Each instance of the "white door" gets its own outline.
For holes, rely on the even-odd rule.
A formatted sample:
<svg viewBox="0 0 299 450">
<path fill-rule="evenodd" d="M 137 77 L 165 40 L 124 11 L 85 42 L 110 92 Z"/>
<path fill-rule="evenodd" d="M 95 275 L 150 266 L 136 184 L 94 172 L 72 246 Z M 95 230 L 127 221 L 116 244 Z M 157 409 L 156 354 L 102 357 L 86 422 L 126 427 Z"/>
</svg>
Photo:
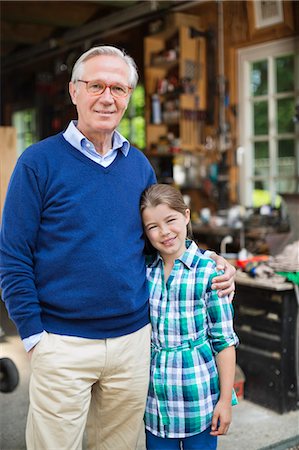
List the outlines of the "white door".
<svg viewBox="0 0 299 450">
<path fill-rule="evenodd" d="M 239 50 L 238 59 L 239 101 L 239 142 L 242 153 L 242 157 L 240 165 L 240 202 L 247 207 L 258 207 L 264 204 L 279 205 L 279 193 L 292 193 L 299 192 L 299 53 L 298 49 L 299 41 L 292 38 L 263 44 L 248 48 Z"/>
</svg>

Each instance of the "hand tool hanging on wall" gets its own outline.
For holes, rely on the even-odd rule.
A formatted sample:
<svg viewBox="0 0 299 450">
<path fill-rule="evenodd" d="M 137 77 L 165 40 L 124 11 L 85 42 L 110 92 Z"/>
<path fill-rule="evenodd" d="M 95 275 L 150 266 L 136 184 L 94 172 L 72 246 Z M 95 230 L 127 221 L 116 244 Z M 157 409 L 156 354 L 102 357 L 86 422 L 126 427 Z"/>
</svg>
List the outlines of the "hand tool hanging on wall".
<svg viewBox="0 0 299 450">
<path fill-rule="evenodd" d="M 216 44 L 215 33 L 211 28 L 204 32 L 191 27 L 190 26 L 189 33 L 191 38 L 204 37 L 206 40 L 206 59 L 207 81 L 207 100 L 208 98 L 206 109 L 206 125 L 214 125 L 215 106 L 216 84 L 216 65 L 215 61 L 216 57 Z"/>
</svg>

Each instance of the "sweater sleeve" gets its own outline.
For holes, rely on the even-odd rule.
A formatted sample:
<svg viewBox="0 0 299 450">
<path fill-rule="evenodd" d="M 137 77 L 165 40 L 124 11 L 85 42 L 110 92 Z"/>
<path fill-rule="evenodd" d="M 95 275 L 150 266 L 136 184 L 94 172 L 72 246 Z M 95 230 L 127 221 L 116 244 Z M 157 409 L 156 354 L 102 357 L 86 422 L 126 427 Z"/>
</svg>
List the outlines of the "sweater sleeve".
<svg viewBox="0 0 299 450">
<path fill-rule="evenodd" d="M 39 301 L 35 284 L 34 257 L 39 229 L 42 206 L 42 199 L 38 184 L 38 177 L 34 170 L 23 162 L 21 156 L 12 175 L 9 185 L 4 208 L 0 238 L 0 265 L 2 296 L 7 308 L 10 317 L 14 322 L 22 339 L 29 336 L 43 331 Z"/>
</svg>

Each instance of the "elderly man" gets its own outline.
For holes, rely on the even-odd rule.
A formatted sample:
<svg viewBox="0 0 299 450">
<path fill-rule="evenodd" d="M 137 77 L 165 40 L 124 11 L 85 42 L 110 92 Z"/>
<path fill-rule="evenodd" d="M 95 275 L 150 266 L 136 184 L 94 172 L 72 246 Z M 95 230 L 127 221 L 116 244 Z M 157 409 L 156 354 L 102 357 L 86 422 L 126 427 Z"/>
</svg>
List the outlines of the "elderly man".
<svg viewBox="0 0 299 450">
<path fill-rule="evenodd" d="M 101 46 L 86 51 L 75 64 L 69 88 L 70 96 L 77 109 L 78 120 L 71 122 L 65 132 L 57 134 L 29 147 L 19 159 L 11 179 L 4 210 L 1 237 L 1 269 L 3 296 L 11 318 L 15 323 L 31 360 L 30 405 L 27 424 L 26 437 L 28 450 L 74 450 L 82 448 L 82 440 L 89 410 L 92 434 L 89 440 L 90 448 L 105 450 L 133 450 L 136 446 L 144 411 L 149 374 L 150 336 L 148 296 L 145 278 L 144 243 L 139 207 L 140 196 L 144 189 L 156 182 L 154 171 L 145 156 L 116 131 L 138 79 L 136 66 L 131 57 L 115 47 Z M 232 292 L 234 270 L 227 264 L 227 270 L 216 282 L 215 288 L 224 289 L 224 293 Z"/>
</svg>

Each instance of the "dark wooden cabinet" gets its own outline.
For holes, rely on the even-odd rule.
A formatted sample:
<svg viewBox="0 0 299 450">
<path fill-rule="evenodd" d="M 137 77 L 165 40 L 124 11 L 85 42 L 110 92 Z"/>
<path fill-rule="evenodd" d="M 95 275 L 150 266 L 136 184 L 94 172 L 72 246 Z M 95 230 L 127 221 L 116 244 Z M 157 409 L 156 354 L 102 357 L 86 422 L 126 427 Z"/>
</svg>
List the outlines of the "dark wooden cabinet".
<svg viewBox="0 0 299 450">
<path fill-rule="evenodd" d="M 298 330 L 299 326 L 298 313 L 298 301 L 294 287 L 291 283 L 284 283 L 277 285 L 269 281 L 237 280 L 236 287 L 236 294 L 234 302 L 235 314 L 235 328 L 240 340 L 240 344 L 237 350 L 237 362 L 244 372 L 246 378 L 244 390 L 244 398 L 281 413 L 297 409 L 299 405 L 298 387 L 298 367 L 299 357 Z"/>
</svg>

